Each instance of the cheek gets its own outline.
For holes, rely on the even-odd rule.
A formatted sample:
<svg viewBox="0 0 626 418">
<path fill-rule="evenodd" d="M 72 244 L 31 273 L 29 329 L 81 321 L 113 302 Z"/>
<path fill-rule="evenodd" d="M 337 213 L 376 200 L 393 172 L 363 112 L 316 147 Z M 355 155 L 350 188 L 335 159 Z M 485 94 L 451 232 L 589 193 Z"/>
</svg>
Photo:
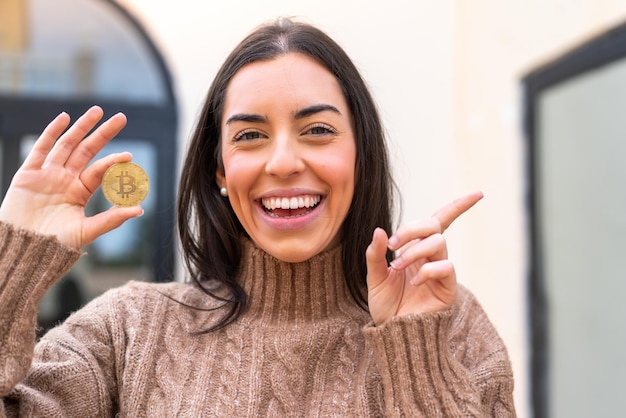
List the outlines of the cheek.
<svg viewBox="0 0 626 418">
<path fill-rule="evenodd" d="M 249 158 L 230 157 L 224 159 L 224 168 L 226 184 L 228 190 L 229 198 L 232 208 L 240 219 L 246 218 L 253 209 L 250 197 L 255 187 L 256 181 L 259 178 L 258 169 Z"/>
<path fill-rule="evenodd" d="M 342 161 L 340 164 L 326 164 L 320 169 L 323 169 L 327 176 L 327 180 L 335 192 L 335 197 L 334 202 L 340 207 L 349 208 L 354 193 L 355 185 L 355 176 L 354 167 Z"/>
<path fill-rule="evenodd" d="M 254 165 L 248 159 L 231 156 L 224 159 L 224 171 L 229 187 L 238 187 L 246 183 L 250 176 L 250 172 L 254 171 Z"/>
<path fill-rule="evenodd" d="M 355 162 L 353 158 L 339 158 L 329 163 L 328 161 L 321 165 L 321 170 L 326 173 L 328 173 L 329 179 L 333 179 L 334 183 L 338 184 L 342 184 L 347 187 L 354 184 L 356 172 Z"/>
</svg>

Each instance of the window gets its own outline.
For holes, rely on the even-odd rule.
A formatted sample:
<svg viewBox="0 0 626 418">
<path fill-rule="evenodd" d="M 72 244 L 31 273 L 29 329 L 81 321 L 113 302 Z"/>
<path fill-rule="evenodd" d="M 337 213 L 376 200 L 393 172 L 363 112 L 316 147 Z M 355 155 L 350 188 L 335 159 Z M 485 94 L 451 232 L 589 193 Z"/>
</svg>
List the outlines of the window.
<svg viewBox="0 0 626 418">
<path fill-rule="evenodd" d="M 530 295 L 533 344 L 532 371 L 533 403 L 536 417 L 566 417 L 615 416 L 626 409 L 622 380 L 626 370 L 622 352 L 626 341 L 626 328 L 623 324 L 626 312 L 623 299 L 626 294 L 626 259 L 623 255 L 622 237 L 626 234 L 626 195 L 624 187 L 626 176 L 626 119 L 623 111 L 626 107 L 626 26 L 621 26 L 591 41 L 552 63 L 529 74 L 524 80 L 526 95 L 526 127 L 529 149 L 530 204 L 532 232 Z"/>
<path fill-rule="evenodd" d="M 176 177 L 177 129 L 177 111 L 170 74 L 161 55 L 137 21 L 115 2 L 108 0 L 10 0 L 11 11 L 21 16 L 11 28 L 18 36 L 15 41 L 0 44 L 0 192 L 3 196 L 13 175 L 37 136 L 52 118 L 62 111 L 67 111 L 74 120 L 93 104 L 100 104 L 108 117 L 121 110 L 128 116 L 128 125 L 102 152 L 132 151 L 135 161 L 144 167 L 150 178 L 151 186 L 149 195 L 142 205 L 145 210 L 144 216 L 127 222 L 124 226 L 97 239 L 87 250 L 91 255 L 82 258 L 64 278 L 47 294 L 40 307 L 40 325 L 45 329 L 65 318 L 67 314 L 106 290 L 130 280 L 168 281 L 172 279 L 174 267 L 174 202 Z M 87 208 L 88 214 L 108 208 L 109 204 L 98 190 Z"/>
</svg>

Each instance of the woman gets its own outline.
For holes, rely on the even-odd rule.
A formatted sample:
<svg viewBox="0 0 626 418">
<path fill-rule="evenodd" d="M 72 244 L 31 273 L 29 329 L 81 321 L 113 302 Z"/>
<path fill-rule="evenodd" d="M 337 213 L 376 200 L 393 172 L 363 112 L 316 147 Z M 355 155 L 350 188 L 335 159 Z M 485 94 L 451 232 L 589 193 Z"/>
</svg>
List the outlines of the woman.
<svg viewBox="0 0 626 418">
<path fill-rule="evenodd" d="M 80 256 L 80 247 L 142 212 L 140 208 L 115 208 L 86 219 L 83 208 L 110 165 L 132 159 L 128 152 L 109 156 L 86 166 L 96 153 L 125 126 L 124 115 L 115 115 L 82 140 L 103 116 L 101 108 L 90 109 L 67 130 L 69 117 L 62 113 L 44 131 L 14 179 L 0 210 L 0 270 L 6 273 L 0 288 L 0 390 L 6 416 L 306 416 L 514 416 L 512 372 L 504 345 L 474 297 L 457 283 L 442 234 L 449 224 L 483 196 L 472 192 L 441 209 L 433 217 L 400 228 L 391 235 L 392 187 L 380 121 L 365 84 L 345 53 L 327 36 L 311 26 L 282 20 L 254 31 L 229 55 L 211 86 L 183 168 L 178 202 L 180 235 L 191 284 L 131 283 L 95 299 L 34 345 L 36 306 L 43 294 Z"/>
</svg>

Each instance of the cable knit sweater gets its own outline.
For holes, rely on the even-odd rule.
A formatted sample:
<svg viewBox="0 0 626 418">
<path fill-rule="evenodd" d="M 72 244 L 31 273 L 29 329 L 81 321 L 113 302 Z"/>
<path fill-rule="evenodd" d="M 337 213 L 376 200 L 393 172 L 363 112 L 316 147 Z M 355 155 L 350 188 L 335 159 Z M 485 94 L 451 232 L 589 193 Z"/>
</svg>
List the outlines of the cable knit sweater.
<svg viewBox="0 0 626 418">
<path fill-rule="evenodd" d="M 0 416 L 57 417 L 216 417 L 299 416 L 337 417 L 404 416 L 416 417 L 515 416 L 512 398 L 513 378 L 505 347 L 477 301 L 461 286 L 456 304 L 443 312 L 395 318 L 382 326 L 374 326 L 369 315 L 355 304 L 345 285 L 341 267 L 340 248 L 332 249 L 306 262 L 293 264 L 278 261 L 246 241 L 243 252 L 244 262 L 238 279 L 249 295 L 249 305 L 238 321 L 217 332 L 201 333 L 220 315 L 219 304 L 190 284 L 177 283 L 159 284 L 133 282 L 100 296 L 48 333 L 35 346 L 36 308 L 43 294 L 81 256 L 79 251 L 61 245 L 57 240 L 0 224 Z"/>
</svg>

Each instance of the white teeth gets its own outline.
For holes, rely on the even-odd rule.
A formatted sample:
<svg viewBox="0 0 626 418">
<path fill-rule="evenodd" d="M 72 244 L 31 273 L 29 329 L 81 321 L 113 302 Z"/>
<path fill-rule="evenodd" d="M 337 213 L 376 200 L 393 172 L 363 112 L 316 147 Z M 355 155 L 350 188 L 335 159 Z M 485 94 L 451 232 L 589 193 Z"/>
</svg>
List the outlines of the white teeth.
<svg viewBox="0 0 626 418">
<path fill-rule="evenodd" d="M 309 208 L 314 206 L 318 204 L 321 200 L 321 195 L 303 195 L 301 196 L 293 197 L 289 198 L 283 197 L 278 197 L 264 198 L 261 200 L 264 207 L 269 210 L 280 209 L 288 209 Z"/>
</svg>

